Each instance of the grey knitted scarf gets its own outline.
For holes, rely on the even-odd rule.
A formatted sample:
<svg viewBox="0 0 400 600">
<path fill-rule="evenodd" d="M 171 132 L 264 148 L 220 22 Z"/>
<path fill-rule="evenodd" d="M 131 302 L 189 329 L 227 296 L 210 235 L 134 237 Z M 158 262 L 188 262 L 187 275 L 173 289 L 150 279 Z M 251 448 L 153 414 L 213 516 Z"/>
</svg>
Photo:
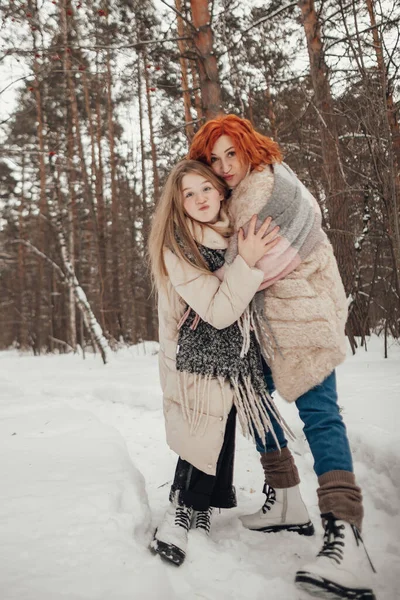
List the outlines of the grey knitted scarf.
<svg viewBox="0 0 400 600">
<path fill-rule="evenodd" d="M 233 390 L 234 402 L 244 435 L 255 439 L 256 433 L 265 445 L 265 435 L 270 429 L 277 443 L 269 414 L 273 414 L 289 436 L 294 436 L 279 414 L 268 391 L 264 377 L 259 346 L 251 324 L 243 324 L 243 318 L 251 318 L 247 310 L 241 320 L 221 330 L 215 328 L 203 320 L 188 306 L 178 326 L 179 330 L 176 363 L 177 370 L 182 376 L 180 388 L 181 402 L 186 416 L 191 423 L 192 433 L 196 432 L 200 426 L 202 417 L 209 415 L 208 403 L 210 379 L 217 379 L 220 383 L 223 391 L 225 381 L 228 380 Z M 212 273 L 223 266 L 225 251 L 212 249 L 198 244 L 199 250 Z M 187 374 L 194 376 L 194 386 L 195 394 L 194 405 L 190 411 L 187 395 Z M 245 330 L 249 331 L 247 343 L 244 345 L 244 334 Z"/>
</svg>

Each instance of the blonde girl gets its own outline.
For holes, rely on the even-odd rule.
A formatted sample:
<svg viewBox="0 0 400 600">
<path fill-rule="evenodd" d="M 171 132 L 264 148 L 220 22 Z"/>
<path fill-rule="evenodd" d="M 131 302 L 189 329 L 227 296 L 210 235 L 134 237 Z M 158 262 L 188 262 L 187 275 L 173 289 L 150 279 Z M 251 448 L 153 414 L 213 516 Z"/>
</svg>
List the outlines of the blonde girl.
<svg viewBox="0 0 400 600">
<path fill-rule="evenodd" d="M 256 234 L 254 217 L 246 237 L 240 232 L 238 240 L 238 256 L 225 270 L 222 283 L 214 273 L 222 267 L 231 229 L 226 209 L 228 187 L 209 167 L 196 161 L 186 160 L 177 164 L 169 176 L 153 218 L 149 242 L 149 253 L 153 278 L 158 295 L 159 339 L 159 367 L 162 390 L 167 442 L 179 457 L 170 495 L 170 503 L 163 521 L 156 532 L 151 547 L 156 553 L 178 565 L 184 561 L 190 526 L 209 533 L 212 507 L 229 508 L 236 505 L 235 491 L 232 485 L 236 413 L 246 433 L 262 432 L 272 424 L 259 398 L 265 394 L 260 357 L 255 339 L 242 339 L 243 327 L 238 323 L 262 281 L 263 273 L 253 265 L 277 244 L 277 228 L 265 235 L 271 219 L 266 219 Z"/>
</svg>

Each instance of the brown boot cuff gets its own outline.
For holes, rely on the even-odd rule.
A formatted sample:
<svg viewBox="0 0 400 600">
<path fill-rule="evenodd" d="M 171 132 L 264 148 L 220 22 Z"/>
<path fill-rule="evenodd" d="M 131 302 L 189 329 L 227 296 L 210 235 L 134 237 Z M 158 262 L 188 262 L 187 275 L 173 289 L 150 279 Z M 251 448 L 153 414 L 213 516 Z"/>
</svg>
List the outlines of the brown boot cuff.
<svg viewBox="0 0 400 600">
<path fill-rule="evenodd" d="M 294 461 L 293 456 L 289 449 L 287 447 L 280 450 L 261 454 L 260 459 L 265 475 L 265 483 L 276 489 L 289 488 L 299 484 L 300 480 L 297 468 Z"/>
<path fill-rule="evenodd" d="M 321 514 L 331 513 L 337 518 L 355 525 L 361 531 L 363 515 L 364 515 L 361 489 L 356 484 L 354 473 L 346 471 L 336 470 L 324 474 L 318 478 L 319 488 L 317 491 L 319 500 L 319 506 Z"/>
</svg>

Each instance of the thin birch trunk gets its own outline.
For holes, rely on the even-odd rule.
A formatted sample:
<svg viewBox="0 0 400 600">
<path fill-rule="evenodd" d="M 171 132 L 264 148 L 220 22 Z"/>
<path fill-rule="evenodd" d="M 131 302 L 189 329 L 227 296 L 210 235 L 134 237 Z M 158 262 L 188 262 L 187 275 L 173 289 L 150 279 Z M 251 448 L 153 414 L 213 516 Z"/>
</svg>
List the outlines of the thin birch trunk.
<svg viewBox="0 0 400 600">
<path fill-rule="evenodd" d="M 66 12 L 68 5 L 68 0 L 60 0 L 60 25 L 64 48 L 63 51 L 63 66 L 65 82 L 65 88 L 66 96 L 69 100 L 67 111 L 67 146 L 68 166 L 67 168 L 70 198 L 67 202 L 68 226 L 68 249 L 70 262 L 74 267 L 75 249 L 75 216 L 74 216 L 76 200 L 75 195 L 75 170 L 74 165 L 75 143 L 79 135 L 77 128 L 77 122 L 74 117 L 74 109 L 77 112 L 76 102 L 73 83 L 71 79 L 71 68 L 72 70 L 70 55 L 68 51 L 68 28 Z M 76 319 L 75 304 L 73 286 L 68 286 L 68 342 L 75 352 L 77 348 Z"/>
</svg>

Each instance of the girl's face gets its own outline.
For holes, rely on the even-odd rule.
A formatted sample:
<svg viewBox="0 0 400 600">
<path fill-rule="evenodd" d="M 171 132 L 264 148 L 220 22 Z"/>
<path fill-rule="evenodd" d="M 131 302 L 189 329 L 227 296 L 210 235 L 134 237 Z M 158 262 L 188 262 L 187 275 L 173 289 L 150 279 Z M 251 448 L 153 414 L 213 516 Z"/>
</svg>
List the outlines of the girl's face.
<svg viewBox="0 0 400 600">
<path fill-rule="evenodd" d="M 223 134 L 216 142 L 211 151 L 211 167 L 216 174 L 225 179 L 230 188 L 235 188 L 243 179 L 247 174 L 249 166 L 249 162 L 243 163 L 240 162 L 236 154 L 235 148 L 231 137 Z"/>
<path fill-rule="evenodd" d="M 221 202 L 224 198 L 223 194 L 216 189 L 211 182 L 207 180 L 204 176 L 192 172 L 183 176 L 182 181 L 182 190 L 183 206 L 188 216 L 193 219 L 202 223 L 214 223 L 218 221 Z"/>
</svg>

